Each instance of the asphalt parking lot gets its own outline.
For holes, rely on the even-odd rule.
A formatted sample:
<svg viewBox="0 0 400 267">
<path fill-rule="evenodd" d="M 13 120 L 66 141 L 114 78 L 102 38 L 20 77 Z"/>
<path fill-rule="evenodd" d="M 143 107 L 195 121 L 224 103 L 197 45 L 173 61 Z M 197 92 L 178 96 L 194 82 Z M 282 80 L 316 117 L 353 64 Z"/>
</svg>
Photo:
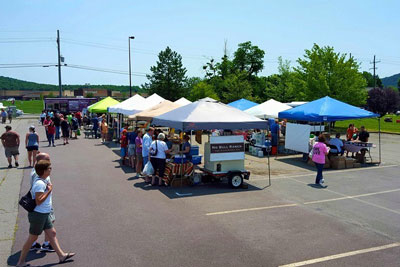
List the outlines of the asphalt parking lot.
<svg viewBox="0 0 400 267">
<path fill-rule="evenodd" d="M 57 219 L 55 225 L 61 245 L 66 251 L 73 251 L 78 254 L 65 266 L 299 266 L 311 264 L 315 266 L 400 266 L 400 195 L 399 162 L 395 156 L 400 146 L 396 138 L 390 147 L 394 155 L 385 154 L 385 162 L 381 166 L 325 172 L 326 189 L 314 188 L 312 184 L 316 174 L 305 166 L 287 174 L 272 175 L 272 185 L 268 187 L 268 179 L 263 175 L 256 175 L 249 183 L 249 189 L 233 190 L 223 183 L 181 188 L 152 187 L 145 184 L 142 179 L 137 179 L 129 168 L 120 167 L 116 150 L 100 144 L 100 140 L 82 139 L 70 141 L 70 146 L 58 145 L 54 148 L 42 147 L 42 151 L 51 153 L 53 168 L 52 179 L 54 186 L 53 200 Z M 12 253 L 7 262 L 14 266 L 27 235 L 28 227 L 26 211 L 19 209 L 18 227 Z M 28 256 L 33 265 L 50 266 L 57 263 L 57 258 L 54 254 L 32 253 Z M 21 192 L 28 190 L 28 170 L 25 169 Z M 281 168 L 281 162 L 271 168 Z"/>
</svg>

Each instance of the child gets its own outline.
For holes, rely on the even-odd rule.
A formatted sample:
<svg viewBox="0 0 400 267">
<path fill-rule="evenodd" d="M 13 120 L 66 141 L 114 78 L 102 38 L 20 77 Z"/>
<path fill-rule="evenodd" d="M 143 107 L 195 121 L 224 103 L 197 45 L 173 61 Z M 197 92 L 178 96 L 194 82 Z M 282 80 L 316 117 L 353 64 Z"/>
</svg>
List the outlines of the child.
<svg viewBox="0 0 400 267">
<path fill-rule="evenodd" d="M 128 141 L 127 136 L 127 131 L 125 128 L 122 132 L 122 135 L 120 140 L 121 152 L 121 157 L 122 165 L 125 165 L 125 161 L 127 154 Z"/>
<path fill-rule="evenodd" d="M 53 121 L 50 121 L 50 124 L 49 124 L 47 129 L 48 133 L 48 140 L 49 144 L 48 146 L 50 147 L 52 143 L 53 148 L 54 146 L 55 148 L 54 140 L 55 130 L 55 126 Z"/>
</svg>

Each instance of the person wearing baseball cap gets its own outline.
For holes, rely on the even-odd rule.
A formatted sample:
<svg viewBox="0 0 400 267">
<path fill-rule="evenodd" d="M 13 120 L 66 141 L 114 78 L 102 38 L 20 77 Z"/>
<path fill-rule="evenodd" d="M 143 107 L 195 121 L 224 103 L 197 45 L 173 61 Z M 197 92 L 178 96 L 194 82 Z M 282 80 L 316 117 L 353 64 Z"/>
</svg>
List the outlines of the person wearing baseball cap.
<svg viewBox="0 0 400 267">
<path fill-rule="evenodd" d="M 12 131 L 12 127 L 8 125 L 6 127 L 5 125 L 6 132 L 2 134 L 0 138 L 3 145 L 5 149 L 5 155 L 9 163 L 8 168 L 12 168 L 12 156 L 14 157 L 15 161 L 15 166 L 17 167 L 19 166 L 18 161 L 19 149 L 20 141 L 20 137 L 18 133 L 14 131 Z"/>
</svg>

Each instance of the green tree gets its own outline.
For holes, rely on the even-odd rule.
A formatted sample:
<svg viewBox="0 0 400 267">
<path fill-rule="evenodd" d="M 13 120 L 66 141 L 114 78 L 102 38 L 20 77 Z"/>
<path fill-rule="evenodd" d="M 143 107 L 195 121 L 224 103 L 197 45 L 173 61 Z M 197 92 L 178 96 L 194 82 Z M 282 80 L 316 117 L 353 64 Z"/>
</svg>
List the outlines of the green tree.
<svg viewBox="0 0 400 267">
<path fill-rule="evenodd" d="M 183 67 L 181 55 L 167 47 L 165 50 L 160 52 L 158 56 L 158 60 L 155 66 L 150 67 L 152 74 L 147 76 L 149 83 L 144 85 L 147 90 L 150 94 L 155 93 L 167 99 L 172 101 L 176 100 L 185 95 L 185 92 L 186 68 Z"/>
<path fill-rule="evenodd" d="M 233 67 L 240 72 L 245 71 L 249 75 L 247 76 L 256 75 L 263 70 L 264 66 L 264 58 L 265 52 L 257 46 L 253 45 L 249 40 L 248 42 L 242 43 L 238 45 L 238 49 L 234 52 Z"/>
<path fill-rule="evenodd" d="M 196 101 L 199 99 L 207 97 L 210 97 L 214 99 L 219 100 L 219 98 L 215 91 L 215 89 L 213 85 L 205 81 L 198 82 L 200 83 L 195 84 L 191 91 L 191 93 L 188 98 L 192 101 Z"/>
<path fill-rule="evenodd" d="M 253 100 L 252 93 L 253 89 L 250 83 L 246 78 L 247 78 L 247 73 L 245 72 L 241 72 L 243 73 L 232 74 L 226 77 L 224 81 L 224 88 L 227 89 L 223 93 L 223 98 L 224 102 L 228 103 L 243 98 L 249 99 Z"/>
<path fill-rule="evenodd" d="M 397 87 L 400 92 L 400 78 L 397 83 Z"/>
<path fill-rule="evenodd" d="M 294 86 L 300 95 L 304 100 L 311 101 L 322 97 L 327 96 L 358 106 L 366 104 L 367 94 L 365 89 L 366 85 L 366 81 L 363 76 L 359 71 L 359 64 L 351 57 L 346 60 L 346 54 L 335 53 L 333 47 L 326 46 L 321 48 L 315 43 L 311 50 L 305 50 L 305 54 L 303 59 L 299 58 L 297 61 L 299 66 L 295 68 L 294 82 Z"/>
<path fill-rule="evenodd" d="M 88 98 L 93 98 L 94 96 L 95 95 L 91 92 L 88 92 L 85 97 Z"/>
</svg>

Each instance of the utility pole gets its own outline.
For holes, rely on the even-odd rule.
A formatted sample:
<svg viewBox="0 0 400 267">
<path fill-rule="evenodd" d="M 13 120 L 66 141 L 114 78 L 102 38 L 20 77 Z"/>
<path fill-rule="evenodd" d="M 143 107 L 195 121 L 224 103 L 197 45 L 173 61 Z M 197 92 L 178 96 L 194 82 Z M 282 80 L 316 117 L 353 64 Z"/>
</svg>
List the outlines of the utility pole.
<svg viewBox="0 0 400 267">
<path fill-rule="evenodd" d="M 61 99 L 62 95 L 62 90 L 61 73 L 61 63 L 60 46 L 60 41 L 59 30 L 57 30 L 57 39 L 58 55 L 58 72 L 59 88 L 59 96 Z"/>
<path fill-rule="evenodd" d="M 376 86 L 376 68 L 377 70 L 376 64 L 380 62 L 381 61 L 376 61 L 376 57 L 374 54 L 374 58 L 372 63 L 371 61 L 370 64 L 373 64 L 373 68 L 369 68 L 372 69 L 373 69 L 374 87 L 375 90 Z"/>
<path fill-rule="evenodd" d="M 131 76 L 132 76 L 131 73 L 131 52 L 130 43 L 132 38 L 132 41 L 135 37 L 134 36 L 130 36 L 128 39 L 129 59 L 129 96 L 132 97 L 132 91 Z M 135 88 L 136 94 L 137 92 Z"/>
</svg>

